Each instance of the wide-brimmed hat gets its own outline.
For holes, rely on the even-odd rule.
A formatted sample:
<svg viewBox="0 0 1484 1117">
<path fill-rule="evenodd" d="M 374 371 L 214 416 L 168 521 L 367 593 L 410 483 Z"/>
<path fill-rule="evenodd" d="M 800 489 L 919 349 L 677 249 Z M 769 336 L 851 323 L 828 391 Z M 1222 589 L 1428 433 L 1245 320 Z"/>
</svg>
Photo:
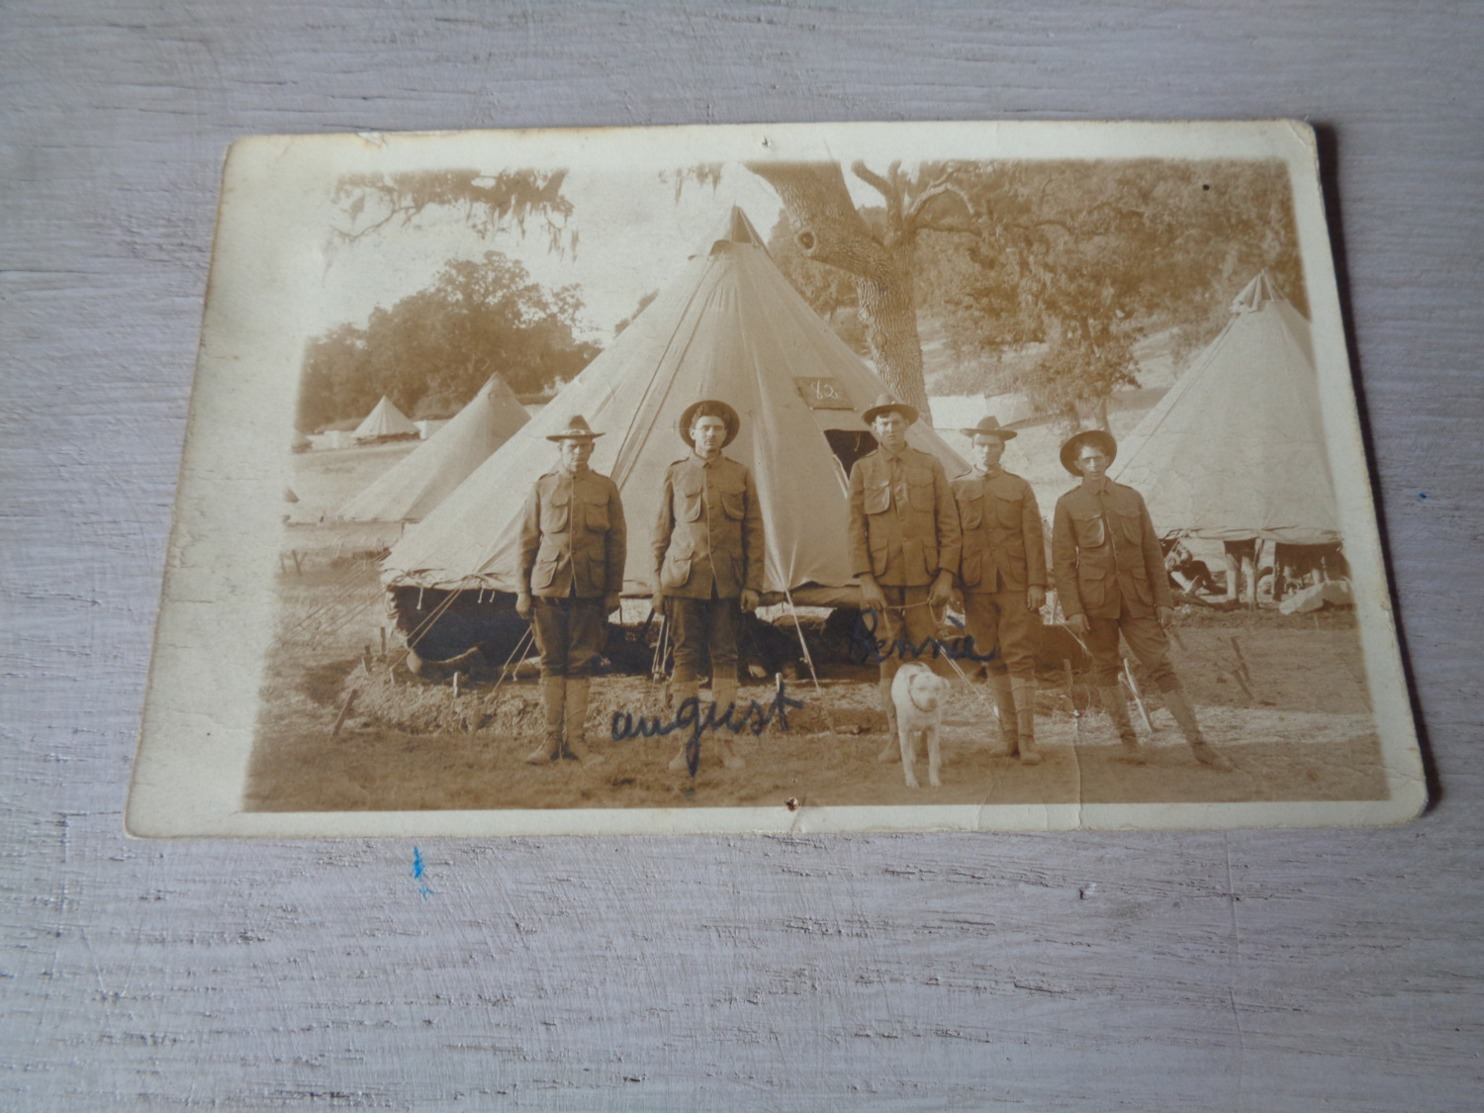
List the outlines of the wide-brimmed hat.
<svg viewBox="0 0 1484 1117">
<path fill-rule="evenodd" d="M 557 442 L 567 439 L 583 439 L 591 441 L 602 436 L 602 432 L 593 432 L 586 420 L 582 415 L 574 415 L 568 421 L 564 430 L 545 436 L 547 440 Z"/>
<path fill-rule="evenodd" d="M 898 400 L 889 393 L 884 393 L 878 396 L 874 404 L 863 411 L 861 416 L 864 422 L 869 426 L 880 413 L 893 410 L 901 413 L 909 426 L 918 420 L 919 414 L 917 409 Z"/>
<path fill-rule="evenodd" d="M 982 434 L 997 437 L 1003 441 L 1007 441 L 1016 437 L 1018 432 L 1001 426 L 997 418 L 993 416 L 986 416 L 980 420 L 974 428 L 961 428 L 959 433 L 971 439 L 976 435 Z"/>
<path fill-rule="evenodd" d="M 1082 446 L 1089 443 L 1096 444 L 1107 455 L 1110 465 L 1117 456 L 1117 442 L 1109 432 L 1099 429 L 1088 429 L 1076 433 L 1065 441 L 1060 450 L 1060 460 L 1069 473 L 1079 478 L 1083 476 L 1082 471 L 1076 466 L 1076 460 Z"/>
<path fill-rule="evenodd" d="M 678 426 L 680 435 L 687 445 L 694 447 L 691 431 L 696 414 L 704 408 L 722 419 L 726 427 L 726 433 L 722 446 L 728 446 L 738 434 L 740 426 L 740 419 L 735 409 L 723 401 L 712 399 L 703 399 L 688 406 L 681 414 Z"/>
</svg>

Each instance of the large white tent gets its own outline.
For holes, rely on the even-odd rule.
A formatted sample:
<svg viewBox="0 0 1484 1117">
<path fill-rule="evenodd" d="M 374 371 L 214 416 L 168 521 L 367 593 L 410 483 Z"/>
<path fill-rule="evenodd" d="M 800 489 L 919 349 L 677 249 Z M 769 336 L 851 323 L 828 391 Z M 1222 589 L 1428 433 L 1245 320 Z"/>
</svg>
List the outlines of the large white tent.
<svg viewBox="0 0 1484 1117">
<path fill-rule="evenodd" d="M 528 421 L 529 415 L 502 379 L 494 375 L 458 414 L 339 509 L 340 519 L 358 521 L 416 521 L 425 517 Z"/>
<path fill-rule="evenodd" d="M 676 426 L 685 407 L 701 398 L 720 398 L 738 410 L 742 429 L 725 453 L 749 466 L 758 484 L 765 532 L 765 592 L 801 603 L 833 604 L 859 598 L 848 552 L 847 464 L 875 443 L 859 416 L 885 389 L 883 382 L 819 318 L 776 268 L 746 216 L 734 208 L 723 229 L 609 347 L 421 523 L 410 527 L 383 564 L 387 586 L 515 591 L 519 518 L 533 483 L 557 463 L 556 445 L 545 438 L 580 413 L 604 436 L 597 442 L 590 466 L 617 481 L 629 525 L 625 594 L 648 595 L 652 588 L 651 534 L 667 465 L 689 452 Z M 951 477 L 967 467 L 925 421 L 909 428 L 909 443 L 940 458 Z"/>
<path fill-rule="evenodd" d="M 385 395 L 353 432 L 354 441 L 368 441 L 380 438 L 412 435 L 417 435 L 417 427 Z"/>
<path fill-rule="evenodd" d="M 1157 530 L 1224 540 L 1262 539 L 1291 544 L 1322 544 L 1340 541 L 1340 522 L 1327 454 L 1308 322 L 1283 296 L 1264 271 L 1248 284 L 1232 303 L 1232 320 L 1123 442 L 1109 476 L 1142 492 Z"/>
</svg>

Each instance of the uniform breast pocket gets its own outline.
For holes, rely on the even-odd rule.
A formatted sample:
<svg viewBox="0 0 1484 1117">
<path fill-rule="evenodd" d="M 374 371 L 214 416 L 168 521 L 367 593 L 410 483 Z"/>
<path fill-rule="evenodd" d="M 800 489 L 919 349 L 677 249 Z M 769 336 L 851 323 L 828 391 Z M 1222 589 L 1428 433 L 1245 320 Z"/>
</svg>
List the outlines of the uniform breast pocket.
<svg viewBox="0 0 1484 1117">
<path fill-rule="evenodd" d="M 1073 521 L 1077 547 L 1084 549 L 1095 549 L 1103 547 L 1107 541 L 1105 524 L 1101 515 L 1093 516 L 1075 516 Z"/>
<path fill-rule="evenodd" d="M 930 470 L 909 468 L 906 472 L 910 503 L 913 508 L 920 511 L 931 511 L 934 506 L 934 494 L 933 475 Z"/>
<path fill-rule="evenodd" d="M 864 508 L 867 514 L 875 515 L 884 513 L 889 510 L 891 501 L 890 481 L 883 481 L 871 485 L 866 490 L 864 496 Z"/>
<path fill-rule="evenodd" d="M 1021 499 L 1009 499 L 997 496 L 994 501 L 995 514 L 998 525 L 1005 528 L 1018 528 L 1021 524 L 1023 508 L 1023 503 Z"/>
<path fill-rule="evenodd" d="M 734 490 L 722 490 L 720 494 L 722 507 L 726 517 L 732 520 L 739 521 L 744 518 L 746 509 L 746 493 L 744 488 L 740 487 Z"/>
<path fill-rule="evenodd" d="M 571 521 L 570 493 L 555 493 L 548 497 L 542 506 L 542 530 L 553 532 L 565 532 L 569 530 Z"/>
<path fill-rule="evenodd" d="M 611 527 L 607 492 L 598 491 L 584 494 L 583 502 L 585 527 L 590 530 L 602 532 L 608 531 Z"/>
<path fill-rule="evenodd" d="M 1110 513 L 1109 517 L 1116 526 L 1117 533 L 1120 539 L 1131 544 L 1137 544 L 1142 536 L 1141 523 L 1139 517 L 1116 513 Z"/>
<path fill-rule="evenodd" d="M 983 500 L 977 497 L 962 501 L 959 506 L 962 528 L 967 531 L 977 530 L 982 524 L 984 516 Z"/>
<path fill-rule="evenodd" d="M 703 483 L 698 479 L 685 481 L 676 489 L 675 506 L 675 515 L 678 520 L 692 522 L 700 520 L 703 515 Z"/>
</svg>

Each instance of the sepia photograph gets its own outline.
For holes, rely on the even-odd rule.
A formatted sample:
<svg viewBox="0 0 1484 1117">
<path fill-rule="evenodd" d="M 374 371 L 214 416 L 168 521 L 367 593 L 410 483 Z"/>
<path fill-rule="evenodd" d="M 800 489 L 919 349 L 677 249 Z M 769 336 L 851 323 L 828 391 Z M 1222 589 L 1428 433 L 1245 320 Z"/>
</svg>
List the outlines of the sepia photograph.
<svg viewBox="0 0 1484 1117">
<path fill-rule="evenodd" d="M 227 156 L 189 431 L 128 823 L 138 836 L 277 836 L 1380 825 L 1415 817 L 1426 799 L 1351 377 L 1312 131 L 1275 123 L 827 125 L 245 138 Z"/>
</svg>

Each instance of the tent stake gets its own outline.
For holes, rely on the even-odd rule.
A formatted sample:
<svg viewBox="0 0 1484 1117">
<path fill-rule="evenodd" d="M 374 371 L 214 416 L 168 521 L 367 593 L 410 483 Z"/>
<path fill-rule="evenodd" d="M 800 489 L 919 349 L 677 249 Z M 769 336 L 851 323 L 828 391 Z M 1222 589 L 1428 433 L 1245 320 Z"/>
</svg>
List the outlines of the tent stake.
<svg viewBox="0 0 1484 1117">
<path fill-rule="evenodd" d="M 358 695 L 358 690 L 353 688 L 348 694 L 334 723 L 331 734 L 332 739 L 337 737 Z"/>
</svg>

